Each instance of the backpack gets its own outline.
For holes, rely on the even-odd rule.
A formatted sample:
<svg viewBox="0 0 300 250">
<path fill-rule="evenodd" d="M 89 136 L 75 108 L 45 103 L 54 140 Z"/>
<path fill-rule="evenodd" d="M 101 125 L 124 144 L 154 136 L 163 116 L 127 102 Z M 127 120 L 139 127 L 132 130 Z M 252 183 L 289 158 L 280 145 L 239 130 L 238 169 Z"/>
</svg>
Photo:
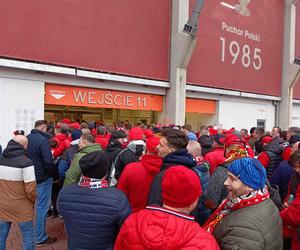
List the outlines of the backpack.
<svg viewBox="0 0 300 250">
<path fill-rule="evenodd" d="M 270 198 L 279 210 L 283 209 L 282 208 L 282 204 L 283 206 L 281 198 L 279 191 L 279 187 L 276 185 L 271 185 L 269 181 L 267 179 L 267 183 L 266 184 L 268 188 L 268 190 L 270 194 Z"/>
<path fill-rule="evenodd" d="M 109 187 L 115 187 L 117 185 L 118 181 L 115 177 L 116 168 L 115 167 L 117 161 L 122 153 L 126 150 L 128 149 L 126 148 L 121 151 L 120 152 L 117 156 L 115 160 L 113 161 L 111 166 L 110 171 L 108 178 Z"/>
</svg>

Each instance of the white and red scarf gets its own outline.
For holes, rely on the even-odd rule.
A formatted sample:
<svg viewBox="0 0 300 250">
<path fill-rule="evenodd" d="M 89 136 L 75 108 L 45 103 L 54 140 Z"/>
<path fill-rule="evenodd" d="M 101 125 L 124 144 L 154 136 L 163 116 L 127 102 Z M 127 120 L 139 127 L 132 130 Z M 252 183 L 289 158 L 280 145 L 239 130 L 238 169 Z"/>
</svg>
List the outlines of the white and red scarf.
<svg viewBox="0 0 300 250">
<path fill-rule="evenodd" d="M 107 180 L 103 180 L 92 178 L 87 177 L 82 175 L 78 184 L 80 187 L 84 187 L 92 189 L 101 188 L 107 188 L 109 187 L 108 182 Z"/>
<path fill-rule="evenodd" d="M 242 208 L 245 207 L 260 203 L 261 202 L 269 198 L 270 196 L 267 186 L 262 190 L 255 190 L 248 194 L 240 196 L 241 197 L 230 199 L 228 198 L 223 200 L 223 201 L 218 208 L 209 218 L 206 222 L 203 227 L 205 229 L 209 232 L 212 233 L 219 222 L 231 212 Z"/>
</svg>

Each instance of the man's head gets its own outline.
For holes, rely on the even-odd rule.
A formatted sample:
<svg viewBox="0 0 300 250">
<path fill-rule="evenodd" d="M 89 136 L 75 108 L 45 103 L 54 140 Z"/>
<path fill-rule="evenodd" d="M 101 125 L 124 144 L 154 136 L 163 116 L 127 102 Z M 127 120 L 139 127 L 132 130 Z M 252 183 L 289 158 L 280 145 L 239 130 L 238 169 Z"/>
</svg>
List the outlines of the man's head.
<svg viewBox="0 0 300 250">
<path fill-rule="evenodd" d="M 14 141 L 20 144 L 26 149 L 27 149 L 28 144 L 28 140 L 26 136 L 22 135 L 16 135 L 13 139 Z"/>
<path fill-rule="evenodd" d="M 300 150 L 296 150 L 291 156 L 288 162 L 290 166 L 292 166 L 296 173 L 300 176 Z"/>
<path fill-rule="evenodd" d="M 223 147 L 224 145 L 224 140 L 225 136 L 222 134 L 217 134 L 212 136 L 213 140 L 213 148 L 219 147 Z"/>
<path fill-rule="evenodd" d="M 106 131 L 106 128 L 103 126 L 99 126 L 97 129 L 97 134 L 100 135 L 105 135 Z"/>
<path fill-rule="evenodd" d="M 243 130 L 242 128 L 240 132 L 242 137 L 246 138 L 248 135 L 248 130 L 244 128 Z"/>
<path fill-rule="evenodd" d="M 271 131 L 270 134 L 273 138 L 280 137 L 281 129 L 280 127 L 276 126 L 274 126 Z"/>
<path fill-rule="evenodd" d="M 187 134 L 192 131 L 192 126 L 189 124 L 184 124 L 186 125 L 182 126 L 182 131 L 186 134 Z"/>
<path fill-rule="evenodd" d="M 289 141 L 291 137 L 292 136 L 296 134 L 300 134 L 300 128 L 298 127 L 290 127 L 287 132 L 287 140 Z"/>
<path fill-rule="evenodd" d="M 156 136 L 153 136 L 149 137 L 146 141 L 146 154 L 151 154 L 156 155 L 158 154 L 158 150 L 157 146 L 159 145 L 160 139 L 160 138 Z"/>
<path fill-rule="evenodd" d="M 122 144 L 122 145 L 128 141 L 127 138 L 127 134 L 122 130 L 117 130 L 119 131 L 115 131 L 111 134 L 110 141 L 117 141 Z"/>
<path fill-rule="evenodd" d="M 224 144 L 225 148 L 224 152 L 224 156 L 226 159 L 226 161 L 232 161 L 236 159 L 243 158 L 248 156 L 248 152 L 246 148 L 244 139 L 239 131 L 234 130 L 232 133 L 226 134 L 225 138 L 221 140 Z"/>
<path fill-rule="evenodd" d="M 84 134 L 82 134 L 80 138 L 78 146 L 80 150 L 81 149 L 93 143 L 95 143 L 95 139 L 93 135 L 88 133 Z"/>
<path fill-rule="evenodd" d="M 101 151 L 94 151 L 83 156 L 79 161 L 79 165 L 83 176 L 89 177 L 90 178 L 101 179 L 105 179 L 108 173 L 109 168 L 110 164 L 110 161 L 108 157 L 105 152 Z"/>
<path fill-rule="evenodd" d="M 256 159 L 247 158 L 244 158 L 233 161 L 228 167 L 228 176 L 224 184 L 225 188 L 227 189 L 229 198 L 236 198 L 242 195 L 247 194 L 254 190 L 258 190 L 264 188 L 266 184 L 266 171 L 260 162 Z"/>
<path fill-rule="evenodd" d="M 192 140 L 189 140 L 187 147 L 188 152 L 195 158 L 198 157 L 202 156 L 201 155 L 201 148 L 200 144 L 196 141 Z"/>
<path fill-rule="evenodd" d="M 169 154 L 177 150 L 186 148 L 189 140 L 186 134 L 180 130 L 167 128 L 162 131 L 161 136 L 160 142 L 158 146 L 158 155 L 163 158 L 164 157 Z"/>
<path fill-rule="evenodd" d="M 256 140 L 260 139 L 264 134 L 264 132 L 265 132 L 263 128 L 256 128 L 254 134 L 255 135 L 253 135 Z"/>
<path fill-rule="evenodd" d="M 189 213 L 196 207 L 199 197 L 200 198 L 202 191 L 199 177 L 195 172 L 183 166 L 173 166 L 166 170 L 162 182 L 162 196 L 163 206 L 170 208 L 177 211 L 181 211 Z"/>
<path fill-rule="evenodd" d="M 35 129 L 45 132 L 47 132 L 47 121 L 45 120 L 37 120 L 35 123 Z"/>
<path fill-rule="evenodd" d="M 250 130 L 250 135 L 253 136 L 254 136 L 254 135 L 256 128 L 257 127 L 252 127 Z"/>
</svg>

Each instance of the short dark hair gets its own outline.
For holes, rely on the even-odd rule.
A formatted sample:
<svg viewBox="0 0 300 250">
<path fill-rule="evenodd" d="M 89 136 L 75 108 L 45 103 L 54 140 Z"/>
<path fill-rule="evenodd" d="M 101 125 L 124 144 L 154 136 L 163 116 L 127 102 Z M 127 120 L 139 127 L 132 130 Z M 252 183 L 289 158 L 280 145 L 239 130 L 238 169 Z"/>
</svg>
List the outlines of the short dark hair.
<svg viewBox="0 0 300 250">
<path fill-rule="evenodd" d="M 106 131 L 106 128 L 103 126 L 99 126 L 97 129 L 97 134 L 102 135 L 104 135 Z"/>
<path fill-rule="evenodd" d="M 91 134 L 89 133 L 85 133 L 81 135 L 81 138 L 89 142 L 90 143 L 95 143 L 95 137 Z"/>
<path fill-rule="evenodd" d="M 289 132 L 297 134 L 298 133 L 300 133 L 300 128 L 298 127 L 290 127 L 288 130 Z"/>
<path fill-rule="evenodd" d="M 186 134 L 182 131 L 177 129 L 167 128 L 163 130 L 162 131 L 161 136 L 165 137 L 169 145 L 177 150 L 179 149 L 183 149 L 187 147 L 189 139 L 188 138 Z"/>
<path fill-rule="evenodd" d="M 264 128 L 257 128 L 255 129 L 256 133 L 264 134 L 265 132 Z"/>
<path fill-rule="evenodd" d="M 248 130 L 244 128 L 240 130 L 242 131 L 240 132 L 244 132 L 248 134 Z"/>
<path fill-rule="evenodd" d="M 47 127 L 48 123 L 46 120 L 37 120 L 35 123 L 34 127 L 37 128 L 42 125 L 46 125 Z"/>
<path fill-rule="evenodd" d="M 184 124 L 186 125 L 182 126 L 182 128 L 188 130 L 188 131 L 192 131 L 192 126 L 189 124 Z"/>
<path fill-rule="evenodd" d="M 293 153 L 288 161 L 289 165 L 293 167 L 294 164 L 299 163 L 300 163 L 300 151 L 299 149 L 297 150 Z"/>
<path fill-rule="evenodd" d="M 256 127 L 252 127 L 250 130 L 250 134 L 253 134 L 256 129 Z"/>
</svg>

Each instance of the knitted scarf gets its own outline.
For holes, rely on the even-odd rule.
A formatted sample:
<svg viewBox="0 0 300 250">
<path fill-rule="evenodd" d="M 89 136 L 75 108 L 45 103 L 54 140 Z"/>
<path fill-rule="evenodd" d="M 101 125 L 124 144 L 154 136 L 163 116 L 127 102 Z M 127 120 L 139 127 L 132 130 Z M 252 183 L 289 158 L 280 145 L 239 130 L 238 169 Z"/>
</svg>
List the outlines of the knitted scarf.
<svg viewBox="0 0 300 250">
<path fill-rule="evenodd" d="M 213 233 L 214 230 L 218 223 L 231 212 L 242 208 L 245 207 L 260 203 L 261 202 L 269 198 L 270 196 L 267 186 L 262 190 L 255 190 L 250 193 L 236 198 L 230 199 L 228 198 L 223 201 L 218 208 L 209 218 L 203 227 L 209 232 Z"/>
<path fill-rule="evenodd" d="M 244 145 L 241 145 L 236 144 L 232 145 L 227 148 L 228 152 L 226 155 L 226 159 L 225 162 L 231 162 L 237 159 L 240 159 L 245 157 L 249 157 L 248 154 L 248 152 Z"/>
<path fill-rule="evenodd" d="M 92 178 L 87 177 L 82 175 L 78 184 L 80 187 L 91 188 L 89 189 L 103 188 L 107 188 L 109 187 L 108 182 L 107 180 L 103 180 Z"/>
</svg>

